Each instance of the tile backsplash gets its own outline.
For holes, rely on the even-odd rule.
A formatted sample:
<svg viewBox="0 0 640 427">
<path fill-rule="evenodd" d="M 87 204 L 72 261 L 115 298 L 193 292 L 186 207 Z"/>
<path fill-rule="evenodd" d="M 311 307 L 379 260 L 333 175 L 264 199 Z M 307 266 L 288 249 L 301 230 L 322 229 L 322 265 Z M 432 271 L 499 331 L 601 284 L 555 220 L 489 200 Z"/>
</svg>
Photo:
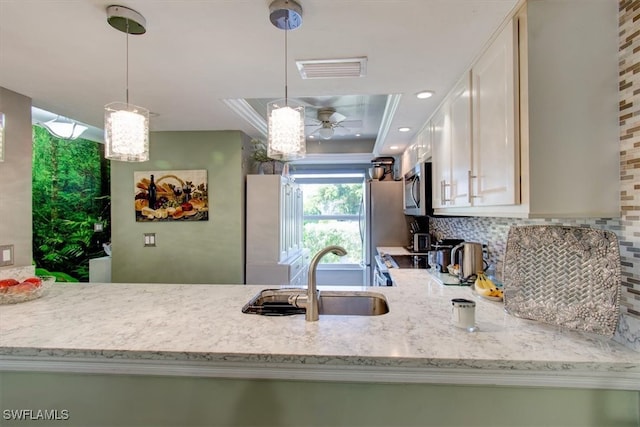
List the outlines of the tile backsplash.
<svg viewBox="0 0 640 427">
<path fill-rule="evenodd" d="M 437 238 L 458 238 L 487 244 L 487 253 L 488 261 L 496 265 L 500 270 L 504 256 L 508 231 L 512 225 L 552 224 L 593 227 L 612 231 L 617 235 L 620 243 L 621 267 L 622 274 L 621 317 L 615 339 L 631 348 L 640 351 L 640 72 L 640 31 L 637 31 L 637 23 L 640 19 L 640 10 L 637 0 L 619 0 L 619 99 L 620 139 L 620 188 L 621 218 L 540 219 L 530 220 L 505 218 L 466 217 L 462 218 L 436 217 L 430 219 L 430 230 Z"/>
</svg>

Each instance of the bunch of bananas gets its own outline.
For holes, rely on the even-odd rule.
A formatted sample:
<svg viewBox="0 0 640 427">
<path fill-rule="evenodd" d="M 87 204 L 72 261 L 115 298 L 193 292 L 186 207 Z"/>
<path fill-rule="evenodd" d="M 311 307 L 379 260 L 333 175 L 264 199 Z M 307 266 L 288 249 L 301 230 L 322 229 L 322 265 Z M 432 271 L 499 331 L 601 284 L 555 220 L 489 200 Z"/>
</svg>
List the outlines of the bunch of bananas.
<svg viewBox="0 0 640 427">
<path fill-rule="evenodd" d="M 494 282 L 489 279 L 483 272 L 478 272 L 477 277 L 474 283 L 475 292 L 482 296 L 486 296 L 499 298 L 503 298 L 503 291 L 497 288 Z"/>
</svg>

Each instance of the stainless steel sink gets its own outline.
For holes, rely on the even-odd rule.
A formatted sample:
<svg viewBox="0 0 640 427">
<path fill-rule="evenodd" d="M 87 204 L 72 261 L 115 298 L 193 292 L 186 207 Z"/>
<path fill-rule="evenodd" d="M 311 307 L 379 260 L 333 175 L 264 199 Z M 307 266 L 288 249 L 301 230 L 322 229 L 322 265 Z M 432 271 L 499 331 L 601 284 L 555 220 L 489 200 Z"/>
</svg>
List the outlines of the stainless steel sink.
<svg viewBox="0 0 640 427">
<path fill-rule="evenodd" d="M 339 315 L 372 316 L 382 315 L 390 312 L 385 296 L 379 293 L 366 291 L 320 291 L 318 303 L 320 315 Z M 265 289 L 252 298 L 241 310 L 245 313 L 276 316 L 304 314 L 306 309 L 297 307 L 289 302 L 290 297 L 297 295 L 306 295 L 306 289 L 295 288 L 297 289 Z"/>
</svg>

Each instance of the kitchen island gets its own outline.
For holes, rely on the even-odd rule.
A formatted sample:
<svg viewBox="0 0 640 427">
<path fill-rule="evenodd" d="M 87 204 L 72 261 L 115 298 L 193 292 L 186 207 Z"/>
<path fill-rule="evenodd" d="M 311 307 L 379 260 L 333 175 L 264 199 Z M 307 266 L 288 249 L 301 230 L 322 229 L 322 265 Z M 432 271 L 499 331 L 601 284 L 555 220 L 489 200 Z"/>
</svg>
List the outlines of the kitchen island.
<svg viewBox="0 0 640 427">
<path fill-rule="evenodd" d="M 380 316 L 322 316 L 318 322 L 306 322 L 303 315 L 275 317 L 244 314 L 240 310 L 250 298 L 267 286 L 136 284 L 55 284 L 42 299 L 0 307 L 0 369 L 7 370 L 126 373 L 254 378 L 272 378 L 396 382 L 519 385 L 535 385 L 588 388 L 640 390 L 640 354 L 603 337 L 568 331 L 505 314 L 502 303 L 476 298 L 467 287 L 442 286 L 424 270 L 407 269 L 391 271 L 397 287 L 369 288 L 385 296 L 391 312 Z M 471 334 L 452 325 L 450 300 L 457 297 L 476 299 L 476 317 L 479 331 Z"/>
<path fill-rule="evenodd" d="M 386 297 L 390 312 L 379 316 L 320 316 L 319 322 L 306 322 L 303 315 L 276 317 L 243 314 L 241 309 L 254 295 L 269 286 L 137 284 L 54 284 L 43 298 L 21 304 L 0 306 L 0 373 L 5 384 L 23 384 L 26 378 L 49 378 L 59 385 L 61 378 L 48 376 L 90 375 L 82 381 L 97 381 L 96 375 L 138 377 L 158 382 L 158 377 L 288 381 L 295 380 L 353 384 L 494 386 L 559 388 L 631 391 L 631 405 L 638 406 L 637 392 L 640 388 L 640 354 L 603 337 L 568 331 L 505 314 L 501 303 L 477 299 L 466 287 L 442 285 L 424 270 L 392 270 L 395 287 L 367 288 Z M 452 326 L 450 300 L 457 297 L 475 299 L 478 332 L 470 333 Z"/>
</svg>

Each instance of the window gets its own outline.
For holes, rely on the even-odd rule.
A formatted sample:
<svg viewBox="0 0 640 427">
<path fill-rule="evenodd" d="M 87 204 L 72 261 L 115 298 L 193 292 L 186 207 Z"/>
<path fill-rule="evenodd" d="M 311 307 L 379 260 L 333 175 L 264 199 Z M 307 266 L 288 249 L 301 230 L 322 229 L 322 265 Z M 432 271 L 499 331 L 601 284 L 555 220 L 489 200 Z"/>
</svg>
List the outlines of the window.
<svg viewBox="0 0 640 427">
<path fill-rule="evenodd" d="M 298 173 L 294 175 L 296 182 L 300 185 L 303 192 L 303 207 L 304 211 L 303 240 L 304 247 L 309 249 L 312 254 L 329 245 L 339 245 L 344 247 L 348 253 L 345 257 L 339 257 L 330 253 L 320 261 L 325 264 L 352 264 L 360 265 L 363 261 L 363 242 L 361 236 L 361 211 L 365 177 L 363 172 L 353 172 L 351 173 Z"/>
</svg>

